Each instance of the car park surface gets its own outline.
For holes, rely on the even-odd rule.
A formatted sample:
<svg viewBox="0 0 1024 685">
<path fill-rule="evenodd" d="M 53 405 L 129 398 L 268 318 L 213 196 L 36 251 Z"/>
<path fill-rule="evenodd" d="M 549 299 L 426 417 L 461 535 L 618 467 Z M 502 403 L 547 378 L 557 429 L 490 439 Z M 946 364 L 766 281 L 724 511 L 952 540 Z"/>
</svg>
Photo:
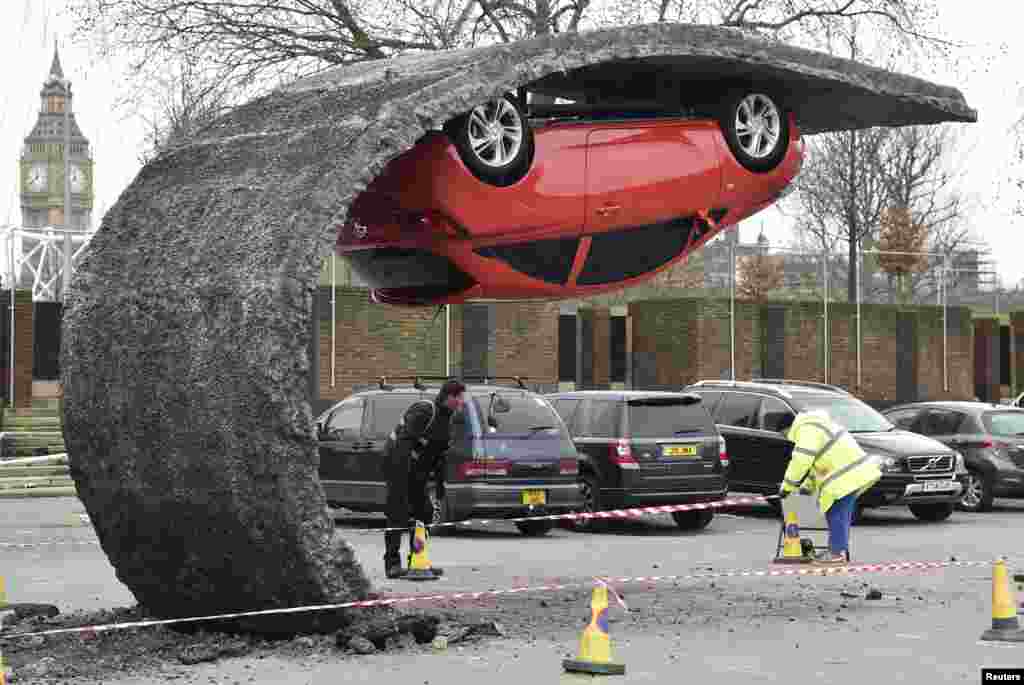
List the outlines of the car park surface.
<svg viewBox="0 0 1024 685">
<path fill-rule="evenodd" d="M 640 506 L 668 505 L 720 501 L 727 494 L 725 443 L 697 394 L 633 391 L 578 391 L 546 395 L 567 425 L 580 455 L 580 474 L 584 495 L 584 511 L 595 511 Z M 713 520 L 713 511 L 675 512 L 672 517 L 681 529 L 705 528 Z M 581 522 L 578 528 L 593 529 L 595 521 Z"/>
<path fill-rule="evenodd" d="M 996 405 L 980 402 L 946 402 L 923 402 L 899 405 L 883 412 L 890 421 L 904 429 L 930 437 L 963 454 L 968 472 L 968 477 L 960 508 L 969 511 L 990 511 L 995 497 L 1024 497 L 1024 411 L 1016 406 Z"/>
<path fill-rule="evenodd" d="M 452 416 L 452 447 L 446 457 L 443 487 L 432 486 L 436 522 L 458 520 L 473 516 L 504 517 L 542 512 L 559 513 L 581 508 L 582 499 L 577 481 L 577 454 L 563 421 L 543 397 L 524 388 L 493 385 L 467 385 L 465 411 Z M 321 482 L 329 505 L 361 511 L 384 511 L 387 492 L 385 469 L 387 437 L 402 419 L 405 410 L 416 401 L 433 401 L 438 387 L 416 383 L 404 386 L 381 383 L 378 387 L 356 393 L 323 412 L 317 421 Z M 533 522 L 520 525 L 522 534 L 544 534 L 551 530 L 551 523 Z"/>
<path fill-rule="evenodd" d="M 750 382 L 702 381 L 683 389 L 701 395 L 726 441 L 730 461 L 729 478 L 731 491 L 777 494 L 794 445 L 777 430 L 783 417 L 812 409 L 825 409 L 836 422 L 847 428 L 864 451 L 876 458 L 882 471 L 882 479 L 859 498 L 856 520 L 865 508 L 905 505 L 919 519 L 937 522 L 949 517 L 967 484 L 967 472 L 960 454 L 939 442 L 895 427 L 881 414 L 838 387 L 803 381 L 762 379 Z"/>
</svg>

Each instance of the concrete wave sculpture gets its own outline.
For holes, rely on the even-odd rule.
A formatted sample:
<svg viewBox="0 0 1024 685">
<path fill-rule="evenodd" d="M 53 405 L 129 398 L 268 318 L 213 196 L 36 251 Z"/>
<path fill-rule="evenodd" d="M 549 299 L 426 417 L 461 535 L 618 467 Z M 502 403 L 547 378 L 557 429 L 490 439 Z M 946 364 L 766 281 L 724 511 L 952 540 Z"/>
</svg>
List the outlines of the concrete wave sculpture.
<svg viewBox="0 0 1024 685">
<path fill-rule="evenodd" d="M 531 83 L 531 90 L 569 95 L 614 88 L 652 73 L 698 87 L 725 74 L 770 80 L 787 89 L 804 134 L 852 128 L 977 120 L 957 90 L 845 60 L 756 38 L 733 30 L 687 25 L 646 25 L 564 35 L 476 49 L 419 55 L 331 70 L 236 108 L 187 144 L 167 152 L 144 167 L 105 217 L 76 273 L 64 323 L 62 362 L 66 442 L 75 484 L 116 574 L 150 613 L 165 617 L 342 601 L 366 595 L 371 587 L 350 546 L 335 533 L 317 476 L 318 459 L 309 394 L 312 300 L 323 258 L 330 253 L 349 204 L 391 158 L 413 145 L 425 131 L 493 96 Z"/>
</svg>

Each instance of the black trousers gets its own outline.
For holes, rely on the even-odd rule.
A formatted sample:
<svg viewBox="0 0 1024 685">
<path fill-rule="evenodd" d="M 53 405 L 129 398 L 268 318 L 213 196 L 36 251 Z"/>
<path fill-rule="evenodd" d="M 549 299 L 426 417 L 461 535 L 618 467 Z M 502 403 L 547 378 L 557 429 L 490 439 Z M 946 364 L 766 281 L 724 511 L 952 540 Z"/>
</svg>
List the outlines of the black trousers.
<svg viewBox="0 0 1024 685">
<path fill-rule="evenodd" d="M 386 471 L 388 488 L 386 510 L 388 528 L 409 528 L 410 521 L 414 519 L 429 525 L 433 517 L 433 509 L 427 491 L 431 473 L 433 460 L 423 453 L 416 459 L 413 454 L 416 444 L 413 439 L 400 437 L 388 441 L 388 461 Z M 402 530 L 385 532 L 385 564 L 399 564 L 401 558 L 400 554 Z"/>
</svg>

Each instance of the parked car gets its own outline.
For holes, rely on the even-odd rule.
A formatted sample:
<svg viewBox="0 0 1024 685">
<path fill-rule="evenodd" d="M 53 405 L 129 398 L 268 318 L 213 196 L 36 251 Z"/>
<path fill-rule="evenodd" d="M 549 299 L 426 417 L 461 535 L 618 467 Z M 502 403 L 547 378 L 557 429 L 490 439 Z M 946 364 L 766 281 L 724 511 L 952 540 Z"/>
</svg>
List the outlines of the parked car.
<svg viewBox="0 0 1024 685">
<path fill-rule="evenodd" d="M 702 103 L 686 103 L 695 91 L 682 93 L 678 104 L 662 107 L 531 104 L 519 95 L 505 94 L 478 105 L 423 136 L 415 146 L 393 159 L 354 201 L 338 236 L 336 249 L 369 286 L 375 301 L 408 305 L 425 305 L 481 299 L 564 298 L 582 297 L 637 284 L 684 258 L 721 230 L 771 205 L 791 189 L 803 161 L 803 142 L 785 98 L 760 84 L 723 84 Z"/>
<path fill-rule="evenodd" d="M 1015 407 L 976 402 L 921 402 L 893 407 L 883 412 L 890 421 L 901 428 L 928 436 L 962 453 L 965 459 L 968 472 L 967 483 L 959 507 L 967 511 L 990 511 L 994 497 L 1024 497 L 1024 410 Z"/>
<path fill-rule="evenodd" d="M 547 397 L 568 427 L 580 456 L 580 473 L 585 511 L 596 511 L 633 507 L 721 501 L 729 490 L 724 473 L 728 462 L 724 441 L 698 395 L 669 392 L 615 391 L 579 391 L 551 394 Z M 713 510 L 673 512 L 675 523 L 684 530 L 703 529 L 713 520 Z M 591 523 L 581 521 L 578 527 L 585 530 L 596 527 Z"/>
<path fill-rule="evenodd" d="M 578 456 L 563 421 L 543 397 L 524 388 L 495 385 L 468 385 L 466 407 L 452 418 L 452 446 L 447 457 L 444 488 L 431 487 L 435 523 L 478 517 L 510 517 L 576 511 L 583 505 L 578 481 Z M 399 424 L 406 409 L 415 401 L 434 399 L 440 387 L 417 383 L 391 386 L 382 382 L 378 387 L 356 393 L 328 409 L 316 420 L 320 459 L 319 474 L 328 504 L 356 511 L 380 512 L 385 510 L 387 487 L 385 468 L 385 447 L 389 433 Z M 551 521 L 517 522 L 518 530 L 525 535 L 545 535 L 553 526 Z"/>
<path fill-rule="evenodd" d="M 883 473 L 881 480 L 859 498 L 855 521 L 859 519 L 863 509 L 895 505 L 907 505 L 916 518 L 927 521 L 942 521 L 950 516 L 966 485 L 967 474 L 962 455 L 933 439 L 899 429 L 880 413 L 837 386 L 791 380 L 760 379 L 752 382 L 701 381 L 684 389 L 701 395 L 726 441 L 730 463 L 728 475 L 732 491 L 777 494 L 790 458 L 793 445 L 778 429 L 784 417 L 813 409 L 825 410 L 838 423 L 844 426 L 864 450 L 876 459 Z"/>
</svg>

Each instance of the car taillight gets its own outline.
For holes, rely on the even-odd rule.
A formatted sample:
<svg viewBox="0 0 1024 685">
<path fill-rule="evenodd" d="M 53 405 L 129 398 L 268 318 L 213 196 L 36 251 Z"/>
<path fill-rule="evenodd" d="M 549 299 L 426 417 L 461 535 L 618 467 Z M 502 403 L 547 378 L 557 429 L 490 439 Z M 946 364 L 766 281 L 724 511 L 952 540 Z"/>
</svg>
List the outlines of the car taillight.
<svg viewBox="0 0 1024 685">
<path fill-rule="evenodd" d="M 561 475 L 578 475 L 578 462 L 576 458 L 564 458 L 559 460 L 559 471 Z"/>
<path fill-rule="evenodd" d="M 611 447 L 611 461 L 622 468 L 635 470 L 641 468 L 632 455 L 631 448 L 628 440 L 623 439 L 619 439 L 616 444 Z"/>
<path fill-rule="evenodd" d="M 476 460 L 464 462 L 458 465 L 456 469 L 456 480 L 462 480 L 491 476 L 507 476 L 510 462 L 506 460 L 497 460 L 490 459 L 486 460 Z"/>
<path fill-rule="evenodd" d="M 985 438 L 981 445 L 984 448 L 1005 448 L 1008 446 L 1006 443 L 989 438 Z"/>
<path fill-rule="evenodd" d="M 730 462 L 727 451 L 726 442 L 724 438 L 720 437 L 718 438 L 719 452 L 719 460 L 724 469 L 729 466 Z"/>
</svg>

